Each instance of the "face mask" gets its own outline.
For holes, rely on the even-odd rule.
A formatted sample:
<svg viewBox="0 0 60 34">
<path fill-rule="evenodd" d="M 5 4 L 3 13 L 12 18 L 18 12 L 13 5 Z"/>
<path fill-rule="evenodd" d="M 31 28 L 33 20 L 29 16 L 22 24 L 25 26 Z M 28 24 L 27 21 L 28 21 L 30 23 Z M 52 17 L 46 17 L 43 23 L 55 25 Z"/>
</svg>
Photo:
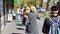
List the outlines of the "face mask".
<svg viewBox="0 0 60 34">
<path fill-rule="evenodd" d="M 53 16 L 57 16 L 59 14 L 50 14 Z"/>
<path fill-rule="evenodd" d="M 54 14 L 54 16 L 57 16 L 57 14 Z"/>
</svg>

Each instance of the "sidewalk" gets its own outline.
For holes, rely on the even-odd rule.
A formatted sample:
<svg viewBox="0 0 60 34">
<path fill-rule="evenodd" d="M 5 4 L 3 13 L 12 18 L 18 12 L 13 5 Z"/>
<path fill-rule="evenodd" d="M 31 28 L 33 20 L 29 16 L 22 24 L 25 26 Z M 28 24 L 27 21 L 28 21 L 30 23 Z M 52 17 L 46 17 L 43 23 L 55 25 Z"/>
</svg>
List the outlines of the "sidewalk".
<svg viewBox="0 0 60 34">
<path fill-rule="evenodd" d="M 9 34 L 20 33 L 18 34 L 22 33 L 20 34 L 25 34 L 25 31 L 26 27 L 24 26 L 20 26 L 16 25 L 20 23 L 13 22 L 15 23 L 10 22 L 11 23 L 7 23 L 5 27 L 2 31 L 1 34 Z"/>
<path fill-rule="evenodd" d="M 19 33 L 25 34 L 25 31 L 26 27 L 24 26 L 19 25 L 20 23 L 21 25 L 21 21 L 17 20 L 13 20 L 13 22 L 11 21 L 12 22 L 7 22 L 6 20 L 6 24 L 5 27 L 2 31 L 1 34 L 16 34 L 14 33 L 21 34 Z M 37 18 L 38 23 L 37 21 L 39 32 L 39 34 L 43 34 L 42 31 L 42 29 L 44 21 L 45 18 L 41 17 L 40 18 L 42 19 L 38 20 Z M 39 13 L 38 15 L 40 15 Z M 18 25 L 17 25 L 17 24 L 18 24 Z"/>
</svg>

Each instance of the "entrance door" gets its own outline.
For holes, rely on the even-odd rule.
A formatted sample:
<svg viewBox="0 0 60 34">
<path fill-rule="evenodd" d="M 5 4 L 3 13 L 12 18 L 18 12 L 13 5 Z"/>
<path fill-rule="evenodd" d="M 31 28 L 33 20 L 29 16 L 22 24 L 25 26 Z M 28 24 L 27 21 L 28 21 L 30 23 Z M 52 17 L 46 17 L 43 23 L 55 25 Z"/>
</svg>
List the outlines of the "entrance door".
<svg viewBox="0 0 60 34">
<path fill-rule="evenodd" d="M 59 10 L 58 14 L 60 15 L 60 2 L 57 2 L 58 12 Z"/>
</svg>

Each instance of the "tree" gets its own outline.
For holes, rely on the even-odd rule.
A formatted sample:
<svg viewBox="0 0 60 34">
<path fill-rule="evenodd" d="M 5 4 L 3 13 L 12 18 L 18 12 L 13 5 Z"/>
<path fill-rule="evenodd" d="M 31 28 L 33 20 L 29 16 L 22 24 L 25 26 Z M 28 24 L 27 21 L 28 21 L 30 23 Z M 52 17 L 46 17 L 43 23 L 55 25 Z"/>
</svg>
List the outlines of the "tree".
<svg viewBox="0 0 60 34">
<path fill-rule="evenodd" d="M 49 10 L 49 4 L 50 0 L 47 1 L 47 5 L 46 9 Z"/>
</svg>

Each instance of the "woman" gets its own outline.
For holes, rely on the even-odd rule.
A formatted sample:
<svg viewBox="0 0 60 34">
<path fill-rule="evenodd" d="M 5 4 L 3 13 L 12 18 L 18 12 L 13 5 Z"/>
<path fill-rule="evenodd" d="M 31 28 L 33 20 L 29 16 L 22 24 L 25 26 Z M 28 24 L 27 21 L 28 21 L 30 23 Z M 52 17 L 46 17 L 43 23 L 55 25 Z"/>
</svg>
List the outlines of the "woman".
<svg viewBox="0 0 60 34">
<path fill-rule="evenodd" d="M 22 23 L 23 25 L 27 25 L 27 23 L 28 13 L 30 12 L 30 8 L 28 7 L 26 7 L 23 15 L 23 19 Z"/>
<path fill-rule="evenodd" d="M 30 26 L 29 28 L 28 28 L 30 32 L 28 33 L 33 34 L 39 34 L 38 30 L 37 19 L 36 20 L 37 16 L 39 20 L 40 19 L 37 15 L 36 12 L 36 8 L 33 6 L 31 6 L 30 9 L 31 10 L 29 14 L 28 15 Z"/>
</svg>

